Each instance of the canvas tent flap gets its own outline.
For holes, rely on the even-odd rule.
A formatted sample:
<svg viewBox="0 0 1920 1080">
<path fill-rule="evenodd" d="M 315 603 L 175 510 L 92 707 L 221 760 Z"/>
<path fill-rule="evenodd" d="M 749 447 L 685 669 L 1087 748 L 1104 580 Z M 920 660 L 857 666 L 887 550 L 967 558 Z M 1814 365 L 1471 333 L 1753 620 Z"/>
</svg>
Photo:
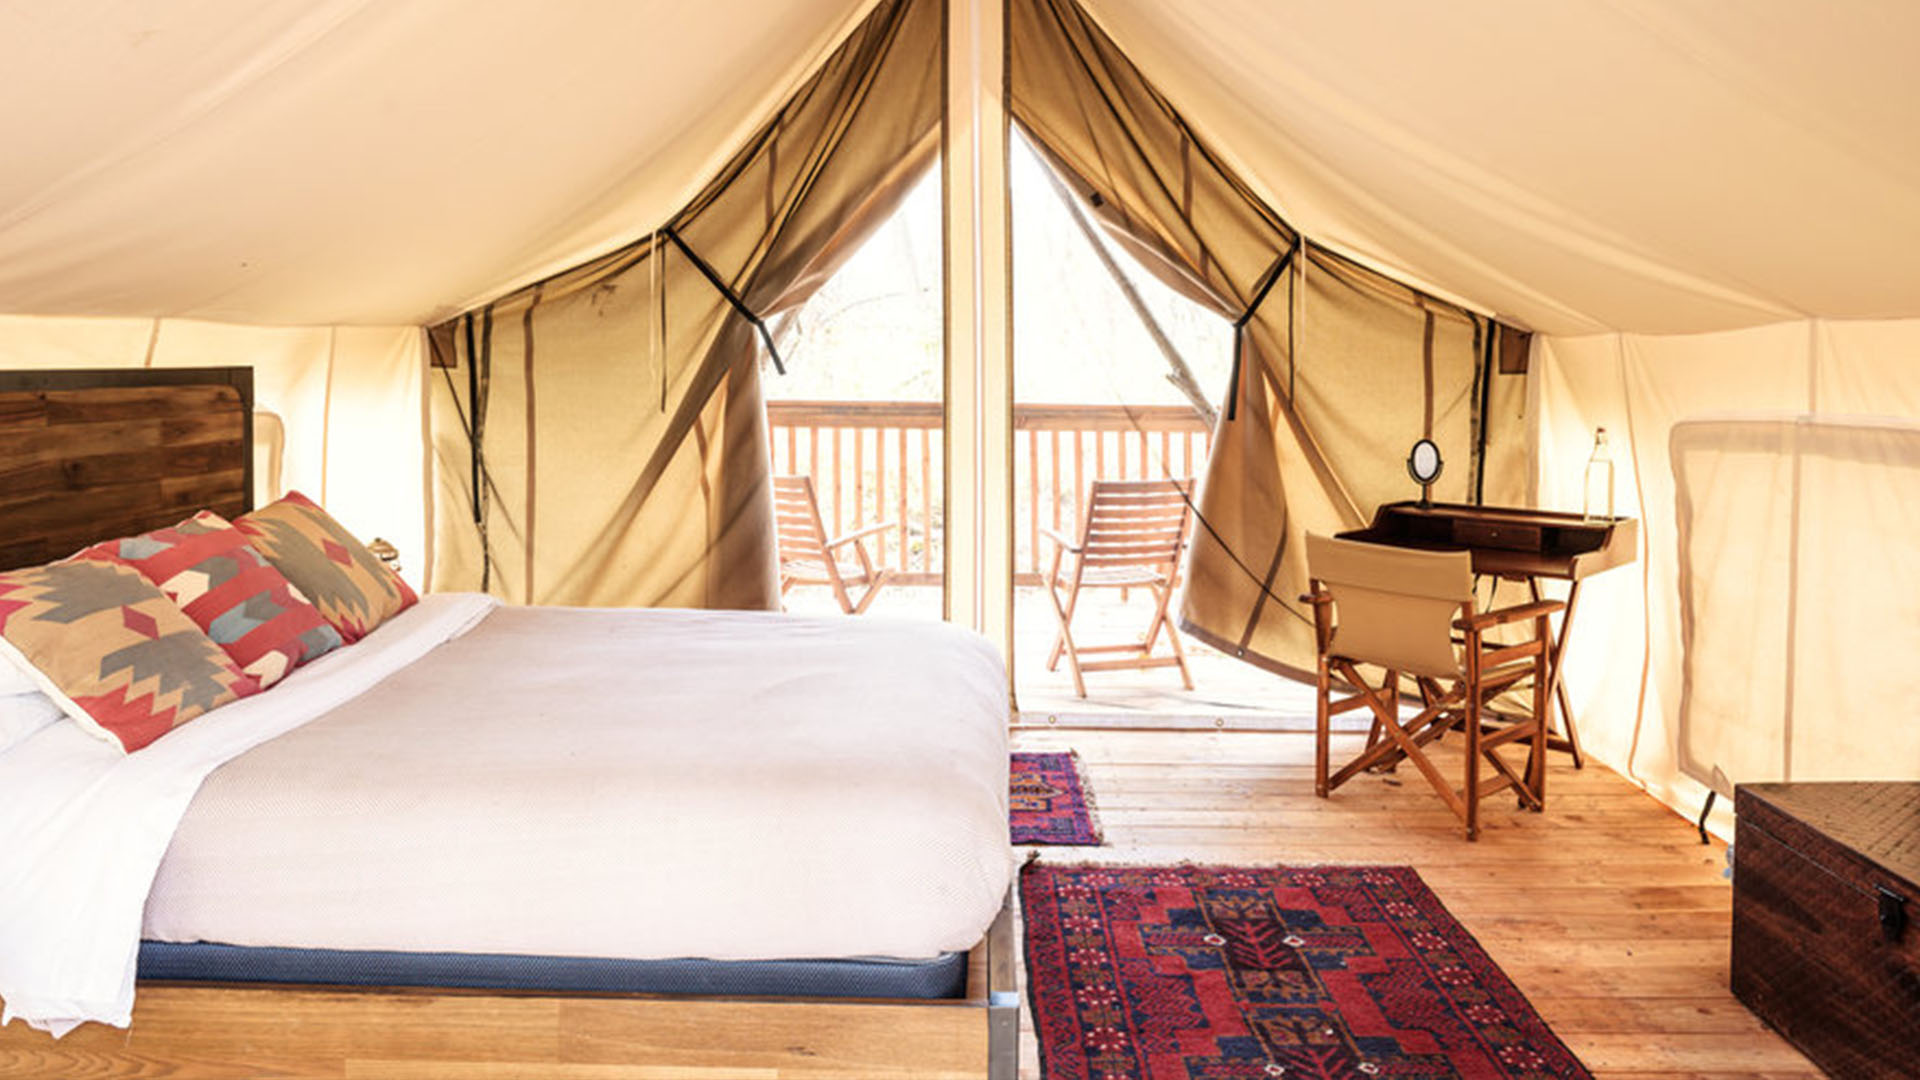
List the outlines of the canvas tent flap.
<svg viewBox="0 0 1920 1080">
<path fill-rule="evenodd" d="M 1920 534 L 1920 423 L 1764 414 L 1682 421 L 1673 427 L 1668 447 L 1676 490 L 1676 550 L 1681 632 L 1681 697 L 1676 723 L 1677 766 L 1684 775 L 1712 787 L 1716 772 L 1730 781 L 1839 779 L 1920 774 L 1920 727 L 1873 722 L 1877 701 L 1914 699 L 1920 692 L 1920 666 L 1878 656 L 1891 628 L 1920 629 L 1911 598 L 1920 595 L 1920 564 L 1912 537 Z"/>
<path fill-rule="evenodd" d="M 894 209 L 933 160 L 941 106 L 942 12 L 937 0 L 891 0 L 880 5 L 694 199 L 653 236 L 491 302 L 433 330 L 436 370 L 431 379 L 437 540 L 434 588 L 486 589 L 522 603 L 765 608 L 778 606 L 762 390 L 760 320 L 803 300 Z"/>
<path fill-rule="evenodd" d="M 1670 804 L 1694 812 L 1713 786 L 1781 779 L 1920 778 L 1920 750 L 1903 710 L 1886 706 L 1916 692 L 1908 654 L 1920 635 L 1910 578 L 1917 559 L 1915 420 L 1920 414 L 1920 321 L 1802 322 L 1685 338 L 1613 335 L 1543 340 L 1535 356 L 1539 498 L 1546 508 L 1579 510 L 1584 463 L 1597 426 L 1616 436 L 1616 498 L 1622 511 L 1641 518 L 1642 559 L 1586 582 L 1564 676 L 1586 746 Z"/>
<path fill-rule="evenodd" d="M 1416 438 L 1433 437 L 1451 462 L 1435 496 L 1473 502 L 1485 492 L 1485 463 L 1491 460 L 1508 471 L 1494 478 L 1495 494 L 1511 489 L 1518 472 L 1513 454 L 1486 455 L 1489 416 L 1511 417 L 1522 380 L 1495 374 L 1489 319 L 1380 275 L 1305 240 L 1252 191 L 1073 0 L 1016 0 L 1010 10 L 1010 110 L 1046 159 L 1071 179 L 1105 227 L 1162 280 L 1229 317 L 1238 326 L 1238 379 L 1226 394 L 1201 495 L 1182 611 L 1187 628 L 1234 655 L 1292 672 L 1313 666 L 1312 623 L 1296 599 L 1306 586 L 1304 534 L 1358 527 L 1376 504 L 1412 493 L 1400 461 Z"/>
</svg>

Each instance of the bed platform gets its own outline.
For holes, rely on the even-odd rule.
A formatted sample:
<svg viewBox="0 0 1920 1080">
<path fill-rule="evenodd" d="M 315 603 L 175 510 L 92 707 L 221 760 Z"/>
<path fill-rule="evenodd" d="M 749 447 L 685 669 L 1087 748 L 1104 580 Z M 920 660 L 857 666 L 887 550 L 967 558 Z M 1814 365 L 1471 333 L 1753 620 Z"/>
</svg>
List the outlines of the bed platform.
<svg viewBox="0 0 1920 1080">
<path fill-rule="evenodd" d="M 1015 1080 L 1018 999 L 1014 981 L 1014 939 L 1011 910 L 1003 910 L 983 942 L 969 953 L 966 996 L 932 1002 L 503 992 L 282 986 L 211 986 L 142 981 L 130 1030 L 89 1024 L 58 1041 L 16 1023 L 0 1031 L 0 1077 L 85 1076 L 99 1080 L 170 1075 L 212 1079 L 264 1076 L 349 1078 L 353 1080 L 515 1080 L 547 1076 L 579 1080 L 839 1078 L 846 1080 Z"/>
<path fill-rule="evenodd" d="M 1010 894 L 982 938 L 969 949 L 922 962 L 823 960 L 713 962 L 576 960 L 474 950 L 480 954 L 143 943 L 131 1028 L 86 1024 L 59 1040 L 17 1023 L 0 1030 L 0 1077 L 74 1075 L 106 1078 L 163 1075 L 406 1078 L 559 1076 L 573 1078 L 672 1077 L 1015 1078 L 1018 1001 Z M 46 562 L 98 539 L 172 524 L 201 506 L 234 516 L 251 508 L 251 380 L 248 368 L 0 373 L 0 476 L 23 481 L 0 498 L 0 569 Z"/>
</svg>

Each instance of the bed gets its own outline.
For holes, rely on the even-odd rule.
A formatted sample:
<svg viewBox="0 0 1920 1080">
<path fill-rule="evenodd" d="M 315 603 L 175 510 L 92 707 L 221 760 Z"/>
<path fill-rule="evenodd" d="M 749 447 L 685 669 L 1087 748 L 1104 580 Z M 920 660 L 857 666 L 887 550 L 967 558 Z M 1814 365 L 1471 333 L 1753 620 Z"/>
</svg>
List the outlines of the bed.
<svg viewBox="0 0 1920 1080">
<path fill-rule="evenodd" d="M 951 628 L 737 613 L 512 608 L 459 594 L 430 596 L 360 642 L 310 663 L 267 692 L 221 707 L 133 755 L 89 758 L 83 731 L 59 724 L 0 755 L 0 821 L 66 860 L 0 852 L 0 954 L 12 966 L 29 922 L 48 971 L 87 962 L 96 989 L 119 956 L 139 976 L 128 1028 L 87 1023 L 58 1040 L 15 1023 L 0 1030 L 0 1072 L 17 1060 L 41 1074 L 282 1069 L 291 1076 L 678 1075 L 1013 1076 L 1017 1009 L 1007 895 L 1005 677 L 988 646 Z M 250 506 L 250 381 L 244 368 L 188 371 L 0 373 L 0 474 L 14 480 L 0 500 L 0 570 L 56 558 L 97 539 L 169 524 L 203 506 L 233 516 Z M 115 874 L 135 877 L 133 900 L 118 899 L 85 861 L 87 816 L 123 824 L 113 838 Z M 9 908 L 4 879 L 30 865 L 37 885 Z M 103 988 L 82 1015 L 107 1015 Z"/>
</svg>

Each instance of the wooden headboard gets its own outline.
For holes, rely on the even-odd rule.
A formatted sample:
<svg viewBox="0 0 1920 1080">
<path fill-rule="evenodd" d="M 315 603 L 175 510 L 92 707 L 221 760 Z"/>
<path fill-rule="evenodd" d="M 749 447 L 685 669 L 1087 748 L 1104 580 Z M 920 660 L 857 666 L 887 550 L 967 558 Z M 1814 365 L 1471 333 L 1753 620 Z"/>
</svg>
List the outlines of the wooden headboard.
<svg viewBox="0 0 1920 1080">
<path fill-rule="evenodd" d="M 0 371 L 0 571 L 60 559 L 90 544 L 177 523 L 199 509 L 211 509 L 230 518 L 252 509 L 252 370 L 246 367 L 215 368 Z"/>
</svg>

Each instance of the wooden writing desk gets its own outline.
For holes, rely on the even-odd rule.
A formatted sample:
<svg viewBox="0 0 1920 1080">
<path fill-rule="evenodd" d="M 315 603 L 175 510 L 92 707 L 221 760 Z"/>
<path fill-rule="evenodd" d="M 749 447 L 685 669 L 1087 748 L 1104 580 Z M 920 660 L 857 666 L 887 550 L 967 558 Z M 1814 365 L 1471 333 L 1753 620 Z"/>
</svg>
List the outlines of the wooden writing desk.
<svg viewBox="0 0 1920 1080">
<path fill-rule="evenodd" d="M 1428 550 L 1470 551 L 1474 574 L 1526 582 L 1533 598 L 1540 599 L 1539 581 L 1546 577 L 1570 582 L 1565 609 L 1549 653 L 1549 716 L 1557 713 L 1563 734 L 1548 741 L 1551 748 L 1571 752 L 1576 768 L 1584 764 L 1565 688 L 1560 683 L 1561 659 L 1567 646 L 1581 581 L 1590 575 L 1634 561 L 1637 556 L 1637 522 L 1627 517 L 1587 522 L 1582 515 L 1514 508 L 1409 501 L 1381 505 L 1368 528 L 1341 533 L 1339 538 Z"/>
</svg>

